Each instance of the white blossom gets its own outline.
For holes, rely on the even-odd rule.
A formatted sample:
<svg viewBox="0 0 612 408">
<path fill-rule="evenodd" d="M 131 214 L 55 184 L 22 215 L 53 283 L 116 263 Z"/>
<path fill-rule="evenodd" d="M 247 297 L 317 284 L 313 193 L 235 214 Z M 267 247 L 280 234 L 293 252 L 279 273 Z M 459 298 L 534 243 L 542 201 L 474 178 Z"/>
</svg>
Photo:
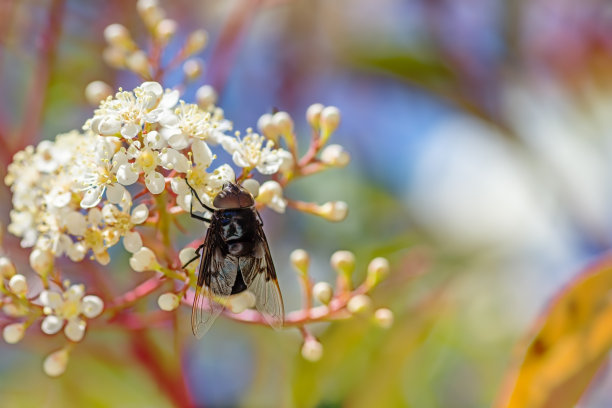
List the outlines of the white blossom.
<svg viewBox="0 0 612 408">
<path fill-rule="evenodd" d="M 256 168 L 261 174 L 271 174 L 276 173 L 279 169 L 283 159 L 280 153 L 284 149 L 274 149 L 274 142 L 256 133 L 248 132 L 244 138 L 236 137 L 227 137 L 223 138 L 222 143 L 223 148 L 232 155 L 233 162 L 238 166 L 243 168 L 252 169 Z"/>
</svg>

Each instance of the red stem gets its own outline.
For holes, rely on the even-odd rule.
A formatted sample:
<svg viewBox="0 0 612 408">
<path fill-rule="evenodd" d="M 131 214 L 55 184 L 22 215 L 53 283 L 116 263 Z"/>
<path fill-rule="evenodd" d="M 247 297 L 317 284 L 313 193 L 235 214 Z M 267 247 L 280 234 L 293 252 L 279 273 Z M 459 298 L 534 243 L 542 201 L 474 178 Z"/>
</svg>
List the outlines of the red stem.
<svg viewBox="0 0 612 408">
<path fill-rule="evenodd" d="M 131 332 L 131 346 L 132 354 L 136 359 L 148 372 L 155 381 L 158 386 L 168 397 L 176 407 L 190 408 L 195 406 L 193 399 L 190 393 L 179 365 L 179 369 L 173 371 L 163 364 L 160 358 L 162 352 L 148 337 L 146 330 L 135 330 Z"/>
</svg>

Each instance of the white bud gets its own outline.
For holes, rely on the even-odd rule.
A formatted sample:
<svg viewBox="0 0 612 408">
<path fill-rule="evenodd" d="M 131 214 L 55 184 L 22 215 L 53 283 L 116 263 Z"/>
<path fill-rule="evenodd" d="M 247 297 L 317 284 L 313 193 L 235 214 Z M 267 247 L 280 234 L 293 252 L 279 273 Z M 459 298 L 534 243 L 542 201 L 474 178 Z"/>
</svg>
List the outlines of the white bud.
<svg viewBox="0 0 612 408">
<path fill-rule="evenodd" d="M 263 135 L 267 138 L 274 141 L 278 141 L 278 135 L 281 133 L 279 129 L 276 125 L 273 118 L 273 114 L 263 114 L 259 119 L 257 123 L 258 128 Z"/>
<path fill-rule="evenodd" d="M 364 314 L 370 311 L 372 306 L 371 299 L 366 295 L 360 294 L 362 295 L 357 295 L 353 297 L 348 301 L 347 306 L 348 311 L 354 314 Z"/>
<path fill-rule="evenodd" d="M 321 154 L 321 158 L 322 162 L 328 165 L 336 167 L 345 167 L 350 161 L 350 156 L 348 152 L 346 152 L 342 146 L 337 144 L 333 144 L 325 147 Z"/>
<path fill-rule="evenodd" d="M 251 291 L 247 290 L 233 296 L 229 298 L 229 307 L 232 313 L 240 313 L 247 309 L 255 306 L 256 302 L 256 297 Z"/>
<path fill-rule="evenodd" d="M 157 0 L 139 0 L 137 3 L 137 9 L 142 19 L 149 28 L 154 28 L 164 17 L 164 12 L 159 6 Z"/>
<path fill-rule="evenodd" d="M 176 33 L 177 29 L 177 24 L 175 20 L 169 19 L 162 19 L 155 27 L 155 36 L 162 41 L 165 42 L 169 41 Z"/>
<path fill-rule="evenodd" d="M 292 119 L 288 113 L 283 111 L 273 114 L 273 122 L 274 124 L 280 132 L 280 133 L 284 135 L 288 135 L 292 133 L 294 125 Z"/>
<path fill-rule="evenodd" d="M 117 47 L 111 46 L 106 48 L 105 48 L 102 55 L 105 62 L 110 66 L 114 68 L 121 68 L 125 67 L 126 61 L 126 51 Z"/>
<path fill-rule="evenodd" d="M 199 52 L 206 46 L 208 39 L 208 33 L 204 30 L 196 30 L 190 34 L 186 41 L 184 48 L 184 53 L 189 56 Z"/>
<path fill-rule="evenodd" d="M 257 197 L 259 194 L 260 185 L 258 181 L 254 179 L 247 179 L 242 183 L 242 187 L 244 187 L 253 197 Z"/>
<path fill-rule="evenodd" d="M 340 113 L 339 109 L 333 106 L 329 106 L 324 108 L 321 112 L 320 119 L 320 125 L 324 140 L 332 133 L 336 130 L 340 122 Z"/>
<path fill-rule="evenodd" d="M 193 80 L 197 78 L 202 75 L 204 68 L 204 64 L 202 60 L 198 58 L 191 58 L 184 62 L 183 67 L 183 71 L 186 76 L 189 80 Z"/>
<path fill-rule="evenodd" d="M 199 107 L 205 110 L 207 110 L 216 103 L 217 99 L 217 94 L 213 87 L 209 85 L 202 85 L 196 92 L 196 100 Z"/>
<path fill-rule="evenodd" d="M 10 278 L 16 274 L 16 269 L 14 265 L 11 260 L 7 257 L 3 256 L 0 256 L 0 278 Z"/>
<path fill-rule="evenodd" d="M 129 69 L 141 76 L 145 77 L 149 77 L 149 64 L 147 56 L 144 51 L 138 50 L 129 54 L 126 59 L 126 64 Z"/>
<path fill-rule="evenodd" d="M 374 316 L 374 320 L 378 326 L 385 329 L 389 329 L 393 324 L 394 320 L 394 316 L 392 310 L 385 308 L 380 308 L 375 311 Z"/>
<path fill-rule="evenodd" d="M 353 253 L 345 250 L 337 251 L 331 256 L 330 263 L 333 269 L 337 272 L 346 275 L 350 275 L 354 271 L 355 265 L 355 257 Z"/>
<path fill-rule="evenodd" d="M 88 103 L 96 107 L 101 101 L 105 99 L 112 94 L 113 90 L 108 84 L 102 81 L 97 80 L 91 82 L 86 86 L 85 91 L 85 96 Z"/>
<path fill-rule="evenodd" d="M 27 280 L 25 276 L 20 274 L 15 274 L 17 275 L 12 276 L 9 282 L 9 288 L 11 292 L 17 295 L 25 295 L 28 289 Z"/>
<path fill-rule="evenodd" d="M 140 250 L 133 254 L 129 261 L 131 268 L 137 272 L 141 272 L 152 269 L 157 263 L 155 255 L 152 250 L 146 247 L 142 247 Z"/>
<path fill-rule="evenodd" d="M 327 304 L 331 301 L 333 294 L 333 290 L 330 284 L 326 282 L 317 282 L 313 287 L 313 295 L 317 300 L 323 304 Z"/>
<path fill-rule="evenodd" d="M 297 249 L 292 251 L 290 255 L 290 259 L 291 263 L 296 270 L 300 273 L 305 275 L 307 273 L 310 261 L 309 254 L 305 250 L 301 249 Z"/>
<path fill-rule="evenodd" d="M 334 201 L 332 202 L 328 202 L 322 205 L 318 209 L 318 214 L 324 218 L 330 221 L 338 222 L 344 220 L 348 214 L 348 206 L 346 202 L 342 201 Z"/>
<path fill-rule="evenodd" d="M 321 103 L 316 103 L 309 106 L 306 112 L 306 118 L 308 122 L 313 128 L 318 129 L 320 125 L 320 119 L 321 113 L 324 107 Z"/>
<path fill-rule="evenodd" d="M 195 258 L 196 254 L 196 250 L 192 247 L 188 247 L 183 249 L 179 252 L 179 259 L 181 263 L 181 265 L 184 265 L 188 262 Z"/>
<path fill-rule="evenodd" d="M 386 258 L 378 257 L 372 260 L 368 265 L 367 272 L 367 282 L 369 286 L 374 287 L 388 275 L 390 269 L 389 262 Z"/>
<path fill-rule="evenodd" d="M 35 248 L 30 254 L 29 259 L 30 265 L 35 272 L 41 276 L 47 275 L 52 268 L 54 260 L 53 254 L 49 251 L 43 250 L 39 248 Z"/>
<path fill-rule="evenodd" d="M 64 373 L 66 369 L 69 358 L 69 354 L 67 349 L 63 348 L 52 353 L 45 358 L 43 365 L 43 369 L 46 374 L 52 377 L 56 377 Z"/>
<path fill-rule="evenodd" d="M 315 339 L 311 338 L 306 340 L 302 347 L 301 352 L 303 358 L 309 361 L 314 362 L 319 361 L 323 354 L 323 348 L 322 344 Z"/>
<path fill-rule="evenodd" d="M 180 304 L 180 300 L 178 296 L 174 293 L 164 293 L 159 296 L 158 300 L 158 304 L 161 310 L 168 311 L 172 311 L 176 309 Z"/>
<path fill-rule="evenodd" d="M 120 24 L 116 23 L 110 25 L 105 28 L 104 33 L 104 37 L 108 44 L 114 47 L 128 49 L 132 46 L 133 43 L 128 29 L 124 26 Z"/>
<path fill-rule="evenodd" d="M 64 325 L 64 320 L 54 315 L 48 315 L 43 320 L 41 324 L 41 329 L 45 334 L 52 335 L 58 333 Z"/>
<path fill-rule="evenodd" d="M 78 342 L 82 340 L 84 336 L 86 327 L 86 322 L 81 319 L 70 319 L 64 329 L 64 333 L 66 337 L 70 340 L 74 342 Z"/>
<path fill-rule="evenodd" d="M 4 327 L 3 332 L 3 337 L 5 342 L 9 344 L 13 344 L 17 343 L 23 339 L 25 332 L 25 323 L 13 323 Z"/>
<path fill-rule="evenodd" d="M 88 318 L 94 318 L 100 315 L 104 308 L 104 303 L 100 297 L 93 295 L 88 295 L 83 298 L 81 304 L 82 313 Z"/>
</svg>

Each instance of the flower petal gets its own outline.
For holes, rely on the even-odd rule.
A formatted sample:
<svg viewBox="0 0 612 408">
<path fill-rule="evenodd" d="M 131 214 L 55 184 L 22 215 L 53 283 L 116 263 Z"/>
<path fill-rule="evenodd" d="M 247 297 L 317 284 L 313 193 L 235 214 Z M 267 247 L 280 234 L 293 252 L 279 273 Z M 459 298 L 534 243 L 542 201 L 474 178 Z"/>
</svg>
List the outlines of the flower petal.
<svg viewBox="0 0 612 408">
<path fill-rule="evenodd" d="M 80 203 L 81 208 L 91 208 L 96 206 L 100 201 L 102 195 L 104 191 L 104 188 L 100 186 L 93 186 L 87 190 L 83 198 Z"/>
<path fill-rule="evenodd" d="M 141 249 L 143 244 L 142 239 L 139 233 L 135 231 L 130 231 L 125 234 L 123 240 L 123 244 L 126 250 L 131 253 L 135 253 Z"/>
<path fill-rule="evenodd" d="M 124 138 L 128 139 L 132 139 L 136 137 L 140 133 L 141 129 L 141 127 L 133 123 L 126 123 L 121 129 L 121 134 Z"/>
<path fill-rule="evenodd" d="M 122 164 L 117 171 L 117 181 L 124 185 L 130 185 L 134 183 L 138 180 L 138 173 L 134 171 L 130 164 Z"/>
<path fill-rule="evenodd" d="M 64 323 L 63 319 L 57 316 L 53 315 L 49 315 L 42 321 L 41 326 L 41 330 L 45 333 L 51 335 L 55 334 L 60 331 Z"/>
<path fill-rule="evenodd" d="M 145 183 L 149 191 L 153 194 L 160 194 L 164 190 L 165 186 L 165 181 L 163 176 L 159 172 L 153 171 L 148 173 L 145 177 Z"/>
<path fill-rule="evenodd" d="M 201 165 L 207 168 L 212 163 L 213 157 L 212 153 L 208 145 L 204 141 L 200 140 L 195 140 L 192 145 L 192 149 L 194 160 L 197 165 Z"/>
<path fill-rule="evenodd" d="M 107 186 L 106 195 L 108 201 L 114 204 L 120 203 L 124 195 L 127 191 L 126 190 L 121 184 L 118 183 L 114 183 Z"/>
</svg>

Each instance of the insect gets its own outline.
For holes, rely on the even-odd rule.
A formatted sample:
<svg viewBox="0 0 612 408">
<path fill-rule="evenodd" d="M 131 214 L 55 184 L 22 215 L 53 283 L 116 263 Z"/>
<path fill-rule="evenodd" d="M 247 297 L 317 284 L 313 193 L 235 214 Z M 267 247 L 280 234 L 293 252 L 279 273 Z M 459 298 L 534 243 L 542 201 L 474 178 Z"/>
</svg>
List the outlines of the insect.
<svg viewBox="0 0 612 408">
<path fill-rule="evenodd" d="M 199 270 L 195 295 L 192 310 L 192 329 L 195 336 L 200 339 L 208 330 L 214 321 L 223 310 L 230 296 L 249 291 L 255 296 L 255 307 L 261 313 L 268 324 L 275 328 L 281 328 L 284 320 L 284 306 L 275 269 L 263 228 L 263 222 L 256 208 L 253 196 L 240 185 L 233 183 L 226 183 L 213 201 L 213 209 L 203 203 L 194 189 L 187 183 L 193 195 L 204 208 L 211 212 L 212 216 L 208 218 L 194 213 L 192 199 L 190 211 L 192 217 L 209 224 L 204 241 L 196 250 L 196 257 L 187 262 L 183 267 L 200 258 Z"/>
</svg>

